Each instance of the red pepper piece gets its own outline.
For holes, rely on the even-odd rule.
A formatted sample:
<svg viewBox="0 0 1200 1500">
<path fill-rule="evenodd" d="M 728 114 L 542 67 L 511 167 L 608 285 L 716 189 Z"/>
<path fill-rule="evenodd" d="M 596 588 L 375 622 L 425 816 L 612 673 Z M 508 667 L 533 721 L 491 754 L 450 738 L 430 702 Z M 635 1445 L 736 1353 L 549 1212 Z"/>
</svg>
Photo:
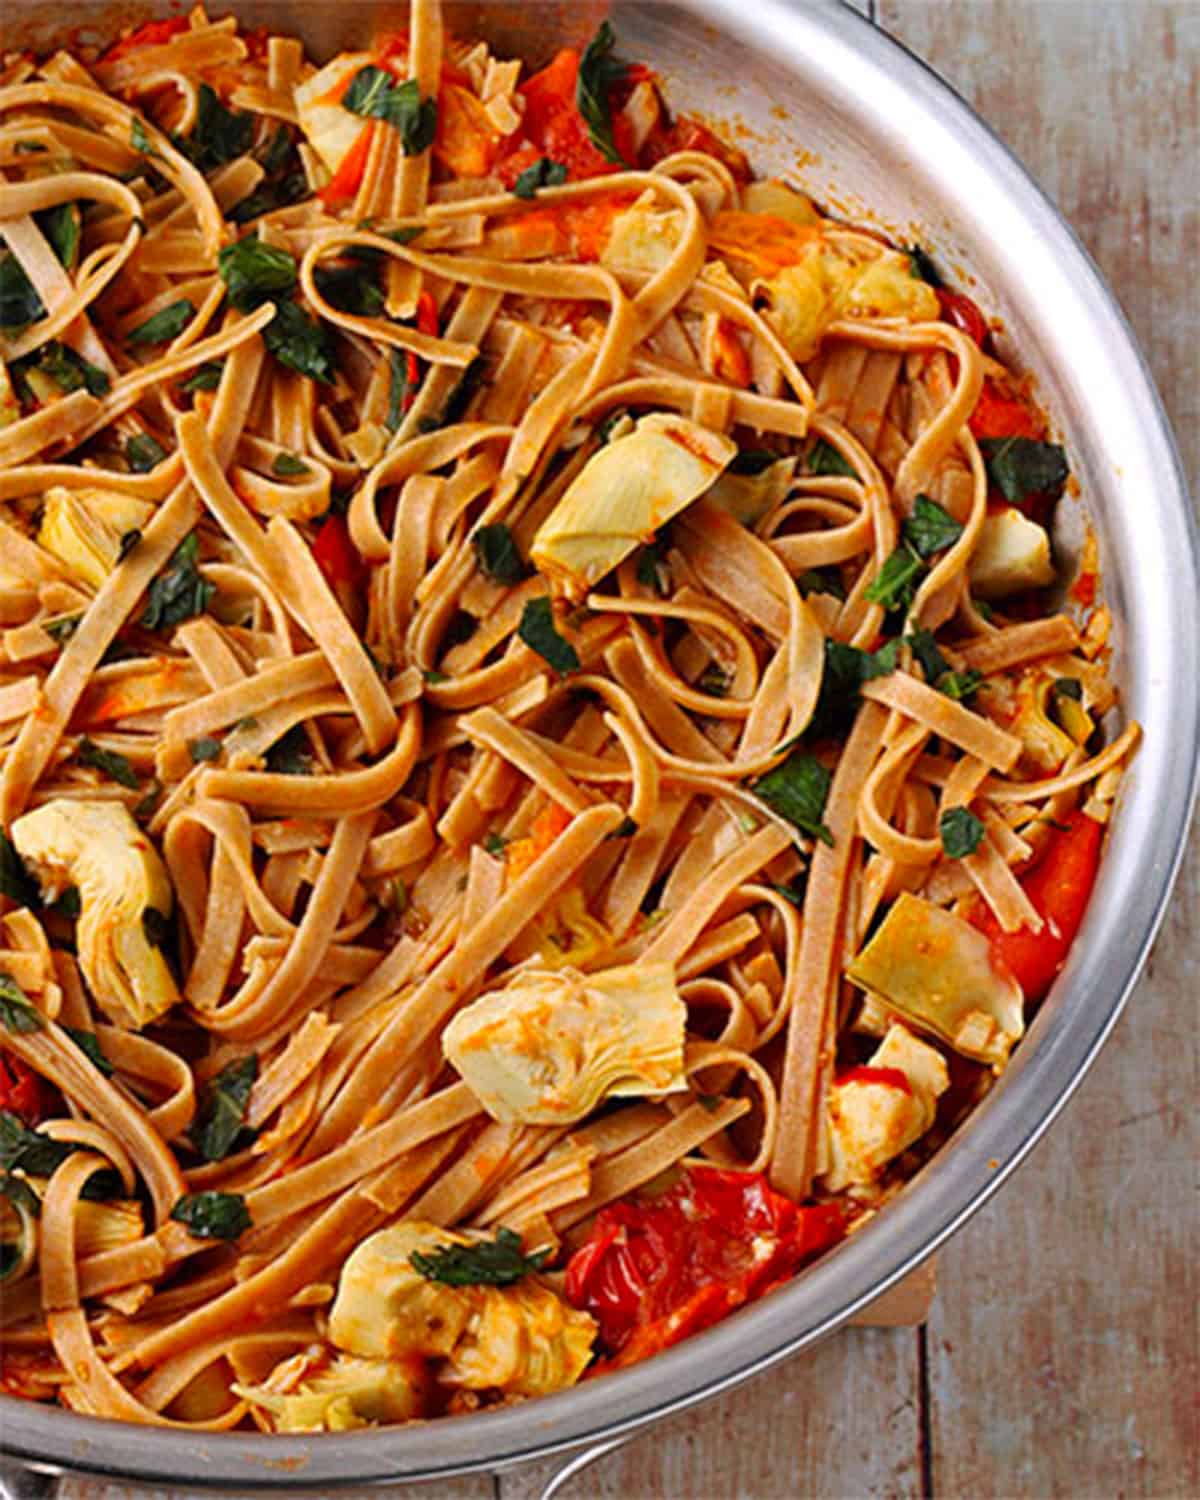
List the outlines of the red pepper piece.
<svg viewBox="0 0 1200 1500">
<path fill-rule="evenodd" d="M 1077 809 L 1067 816 L 1060 830 L 1055 828 L 1038 862 L 1021 878 L 1020 884 L 1045 925 L 1037 934 L 1024 927 L 1014 933 L 1004 933 L 989 908 L 978 906 L 971 916 L 972 923 L 987 936 L 994 956 L 1009 969 L 1020 985 L 1028 1002 L 1042 998 L 1064 963 L 1085 914 L 1098 869 L 1103 826 Z"/>
<path fill-rule="evenodd" d="M 326 579 L 336 593 L 341 585 L 358 593 L 366 584 L 366 570 L 363 560 L 353 545 L 345 517 L 331 512 L 322 523 L 313 545 L 313 555 Z"/>
<path fill-rule="evenodd" d="M 28 1067 L 23 1060 L 6 1050 L 0 1049 L 0 1110 L 16 1114 L 29 1126 L 36 1126 L 44 1117 L 48 1107 L 48 1098 L 45 1086 L 37 1073 Z"/>
</svg>

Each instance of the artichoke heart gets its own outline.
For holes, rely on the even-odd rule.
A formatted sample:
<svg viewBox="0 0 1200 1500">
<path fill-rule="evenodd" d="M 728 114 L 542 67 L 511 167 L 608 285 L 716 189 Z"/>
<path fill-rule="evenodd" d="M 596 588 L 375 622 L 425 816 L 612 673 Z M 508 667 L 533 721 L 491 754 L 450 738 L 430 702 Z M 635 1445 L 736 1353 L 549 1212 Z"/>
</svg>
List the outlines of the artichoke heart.
<svg viewBox="0 0 1200 1500">
<path fill-rule="evenodd" d="M 738 474 L 728 471 L 722 474 L 704 497 L 708 503 L 716 505 L 745 526 L 752 526 L 786 499 L 793 482 L 797 460 L 789 457 L 777 460 L 756 474 Z"/>
<path fill-rule="evenodd" d="M 102 489 L 87 488 L 72 490 L 57 485 L 47 490 L 37 539 L 40 545 L 59 559 L 75 577 L 98 591 L 119 559 L 121 539 L 124 535 L 145 525 L 153 512 L 152 506 L 135 498 Z"/>
<path fill-rule="evenodd" d="M 76 935 L 79 961 L 85 978 L 100 1008 L 117 1024 L 137 1030 L 164 1014 L 179 999 L 176 985 L 162 952 L 149 940 L 145 913 L 152 910 L 167 918 L 173 907 L 173 889 L 160 857 L 122 803 L 57 798 L 18 819 L 11 828 L 12 841 L 49 900 L 72 885 L 79 890 L 80 910 Z"/>
<path fill-rule="evenodd" d="M 848 976 L 907 1024 L 941 1038 L 963 1055 L 1002 1069 L 1013 1044 L 1023 1035 L 1023 996 L 1019 985 L 1006 968 L 994 962 L 987 938 L 964 920 L 928 901 L 905 892 L 899 896 L 873 937 L 847 968 Z"/>
<path fill-rule="evenodd" d="M 642 417 L 631 432 L 606 444 L 585 465 L 534 537 L 530 555 L 535 566 L 571 599 L 579 600 L 639 545 L 651 539 L 658 530 L 708 489 L 737 454 L 737 446 L 728 438 L 677 415 L 659 412 Z"/>
<path fill-rule="evenodd" d="M 671 963 L 622 966 L 586 975 L 572 969 L 524 971 L 505 989 L 482 996 L 458 1014 L 444 1031 L 444 1053 L 494 1120 L 539 1124 L 565 1124 L 584 1118 L 607 1096 L 660 1094 L 684 1088 L 683 1052 L 686 1009 L 678 994 Z"/>
<path fill-rule="evenodd" d="M 864 1069 L 833 1085 L 829 1101 L 830 1142 L 832 1163 L 823 1180 L 827 1190 L 835 1193 L 852 1184 L 864 1185 L 873 1182 L 888 1163 L 922 1136 L 934 1122 L 938 1098 L 950 1086 L 946 1061 L 935 1048 L 911 1034 L 906 1028 L 894 1022 Z M 870 1076 L 880 1070 L 892 1070 L 898 1077 Z"/>
<path fill-rule="evenodd" d="M 618 271 L 656 272 L 667 265 L 675 254 L 684 228 L 683 212 L 676 209 L 658 210 L 654 207 L 656 195 L 648 192 L 627 210 L 614 217 L 610 234 L 600 257 L 602 264 Z"/>
<path fill-rule="evenodd" d="M 589 1362 L 596 1330 L 594 1319 L 568 1305 L 555 1291 L 531 1275 L 507 1287 L 479 1284 L 451 1285 L 425 1279 L 412 1265 L 412 1253 L 473 1244 L 472 1238 L 412 1219 L 372 1234 L 356 1248 L 344 1265 L 328 1326 L 330 1341 L 368 1361 L 394 1362 L 416 1356 L 445 1362 L 436 1369 L 439 1380 L 473 1389 L 498 1389 L 508 1396 L 544 1394 L 575 1383 Z"/>
<path fill-rule="evenodd" d="M 1007 506 L 994 511 L 985 516 L 976 547 L 969 564 L 969 578 L 972 592 L 983 600 L 999 599 L 1024 590 L 1045 587 L 1053 583 L 1056 576 L 1047 531 L 1015 507 Z"/>
<path fill-rule="evenodd" d="M 377 61 L 371 53 L 341 53 L 318 71 L 296 86 L 293 95 L 299 125 L 311 147 L 332 176 L 336 173 L 347 153 L 356 143 L 368 122 L 342 105 L 340 99 L 359 70 Z"/>
<path fill-rule="evenodd" d="M 417 1359 L 389 1360 L 340 1355 L 286 1392 L 271 1390 L 269 1381 L 261 1386 L 233 1386 L 234 1391 L 268 1416 L 275 1432 L 346 1431 L 374 1424 L 395 1424 L 423 1416 L 429 1381 L 423 1361 Z"/>
</svg>

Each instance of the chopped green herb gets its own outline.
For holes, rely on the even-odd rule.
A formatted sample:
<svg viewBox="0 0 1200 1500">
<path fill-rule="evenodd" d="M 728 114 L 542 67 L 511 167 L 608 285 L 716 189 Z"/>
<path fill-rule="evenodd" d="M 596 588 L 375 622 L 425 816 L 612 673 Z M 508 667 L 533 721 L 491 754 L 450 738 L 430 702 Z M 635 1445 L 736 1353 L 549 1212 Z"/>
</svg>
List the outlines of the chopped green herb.
<svg viewBox="0 0 1200 1500">
<path fill-rule="evenodd" d="M 447 682 L 451 680 L 448 674 L 436 669 L 423 669 L 423 678 L 426 683 L 432 685 L 436 685 Z"/>
<path fill-rule="evenodd" d="M 907 545 L 902 545 L 887 558 L 876 577 L 865 591 L 864 596 L 868 602 L 880 604 L 889 612 L 908 612 L 915 596 L 917 580 L 925 568 L 921 560 Z"/>
<path fill-rule="evenodd" d="M 544 659 L 561 676 L 580 669 L 581 663 L 575 647 L 560 634 L 555 626 L 552 604 L 546 595 L 526 602 L 518 628 L 518 634 L 521 640 Z"/>
<path fill-rule="evenodd" d="M 485 852 L 494 857 L 502 857 L 507 845 L 507 840 L 494 832 L 489 832 L 483 839 L 482 844 Z"/>
<path fill-rule="evenodd" d="M 606 160 L 618 165 L 626 165 L 615 143 L 610 92 L 612 87 L 624 80 L 629 66 L 612 55 L 615 39 L 610 23 L 604 19 L 580 59 L 576 88 L 576 105 L 588 128 L 590 139 Z"/>
<path fill-rule="evenodd" d="M 972 697 L 983 681 L 982 674 L 972 669 L 965 672 L 948 671 L 939 678 L 935 685 L 944 695 L 956 701 L 967 701 Z"/>
<path fill-rule="evenodd" d="M 158 908 L 150 906 L 143 909 L 141 919 L 143 931 L 148 943 L 159 950 L 169 952 L 173 944 L 173 925 L 170 918 Z"/>
<path fill-rule="evenodd" d="M 463 420 L 474 396 L 481 386 L 486 363 L 483 356 L 477 356 L 464 370 L 461 377 L 448 396 L 437 425 L 442 426 L 455 425 Z"/>
<path fill-rule="evenodd" d="M 666 556 L 666 549 L 669 543 L 668 533 L 661 531 L 655 540 L 643 547 L 638 557 L 635 572 L 637 582 L 664 597 L 670 592 L 670 571 Z"/>
<path fill-rule="evenodd" d="M 786 884 L 775 882 L 769 882 L 770 888 L 780 894 L 798 909 L 802 909 L 804 901 L 806 882 L 794 881 Z"/>
<path fill-rule="evenodd" d="M 828 567 L 823 569 L 811 569 L 801 572 L 796 578 L 797 585 L 802 595 L 806 597 L 813 594 L 826 594 L 844 602 L 847 592 L 835 567 Z"/>
<path fill-rule="evenodd" d="M 77 887 L 72 886 L 65 889 L 48 909 L 67 920 L 77 920 L 81 913 L 81 898 Z"/>
<path fill-rule="evenodd" d="M 127 440 L 125 448 L 126 461 L 132 471 L 138 473 L 149 472 L 168 457 L 167 452 L 155 438 L 146 432 L 135 435 Z"/>
<path fill-rule="evenodd" d="M 7 253 L 0 257 L 0 327 L 11 330 L 19 329 L 46 316 L 46 309 L 35 287 L 14 255 Z"/>
<path fill-rule="evenodd" d="M 297 284 L 297 268 L 295 258 L 287 251 L 261 241 L 256 232 L 220 249 L 217 258 L 218 273 L 226 286 L 230 302 L 238 311 L 251 312 L 266 302 L 290 293 Z"/>
<path fill-rule="evenodd" d="M 194 763 L 201 763 L 213 760 L 219 756 L 221 749 L 220 743 L 217 739 L 205 736 L 187 741 L 189 753 Z"/>
<path fill-rule="evenodd" d="M 34 354 L 14 363 L 13 372 L 22 382 L 27 371 L 37 370 L 51 378 L 65 395 L 83 388 L 92 396 L 104 396 L 111 388 L 110 378 L 104 370 L 84 359 L 73 348 L 51 339 Z"/>
<path fill-rule="evenodd" d="M 944 281 L 928 253 L 919 244 L 915 243 L 906 249 L 912 275 L 936 288 L 943 286 Z"/>
<path fill-rule="evenodd" d="M 198 91 L 196 123 L 189 137 L 174 142 L 201 171 L 206 173 L 247 153 L 252 145 L 255 118 L 249 113 L 239 113 L 225 107 L 209 84 L 201 83 Z"/>
<path fill-rule="evenodd" d="M 149 135 L 142 120 L 136 116 L 131 124 L 130 142 L 133 149 L 142 154 L 154 157 L 160 157 L 161 153 L 154 149 Z"/>
<path fill-rule="evenodd" d="M 386 120 L 399 132 L 404 153 L 409 156 L 418 155 L 433 144 L 437 128 L 437 100 L 432 97 L 422 99 L 418 81 L 414 78 L 400 84 L 389 72 L 369 64 L 358 71 L 340 100 L 342 107 L 359 116 Z"/>
<path fill-rule="evenodd" d="M 0 1194 L 14 1204 L 24 1209 L 34 1218 L 40 1217 L 41 1209 L 41 1200 L 26 1180 L 6 1171 L 0 1178 Z"/>
<path fill-rule="evenodd" d="M 981 439 L 979 445 L 990 481 L 1010 503 L 1017 504 L 1035 494 L 1055 499 L 1060 493 L 1070 473 L 1064 449 L 1060 445 L 1016 436 L 997 439 Z"/>
<path fill-rule="evenodd" d="M 860 704 L 860 689 L 865 682 L 888 674 L 895 670 L 898 662 L 899 646 L 897 641 L 890 641 L 873 653 L 826 638 L 824 651 L 825 661 L 818 701 L 806 735 L 813 740 L 839 737 L 849 728 Z"/>
<path fill-rule="evenodd" d="M 601 445 L 605 445 L 613 440 L 613 434 L 617 425 L 632 415 L 627 407 L 617 407 L 596 427 L 596 438 Z"/>
<path fill-rule="evenodd" d="M 140 623 L 148 630 L 157 631 L 172 627 L 205 612 L 215 592 L 215 585 L 203 578 L 198 569 L 198 542 L 194 531 L 180 544 L 166 568 L 152 582 Z"/>
<path fill-rule="evenodd" d="M 77 266 L 82 227 L 82 215 L 78 203 L 67 202 L 34 214 L 35 220 L 54 250 L 59 261 L 68 271 L 73 272 Z"/>
<path fill-rule="evenodd" d="M 530 569 L 520 554 L 509 528 L 501 521 L 478 528 L 473 534 L 471 540 L 481 572 L 491 580 L 504 585 L 515 585 L 528 576 Z"/>
<path fill-rule="evenodd" d="M 34 1007 L 17 981 L 5 972 L 0 972 L 0 1024 L 10 1032 L 26 1034 L 43 1029 L 45 1022 L 40 1012 Z"/>
<path fill-rule="evenodd" d="M 42 629 L 53 640 L 61 646 L 67 642 L 74 634 L 82 621 L 82 615 L 73 615 L 42 623 Z"/>
<path fill-rule="evenodd" d="M 388 406 L 383 424 L 393 433 L 399 428 L 405 411 L 411 406 L 416 387 L 409 379 L 412 363 L 406 350 L 393 347 L 389 356 L 389 370 L 390 376 Z"/>
<path fill-rule="evenodd" d="M 772 449 L 744 449 L 739 451 L 730 462 L 727 472 L 740 475 L 755 476 L 762 473 L 783 456 Z"/>
<path fill-rule="evenodd" d="M 330 305 L 342 312 L 361 317 L 377 317 L 383 313 L 386 299 L 382 288 L 372 272 L 361 263 L 355 264 L 328 265 L 317 268 L 314 273 L 314 280 L 318 291 Z"/>
<path fill-rule="evenodd" d="M 314 320 L 295 302 L 283 301 L 276 304 L 276 316 L 263 328 L 262 335 L 266 348 L 280 364 L 312 379 L 330 385 L 336 376 L 333 347 L 325 326 Z"/>
<path fill-rule="evenodd" d="M 526 1256 L 523 1252 L 521 1235 L 504 1227 L 498 1229 L 494 1240 L 462 1245 L 441 1246 L 428 1253 L 413 1251 L 410 1256 L 411 1265 L 424 1279 L 452 1286 L 490 1285 L 507 1286 L 542 1268 L 551 1255 L 548 1248 Z"/>
<path fill-rule="evenodd" d="M 196 312 L 193 305 L 188 299 L 179 299 L 162 309 L 130 332 L 126 337 L 129 344 L 149 344 L 165 342 L 175 338 L 189 322 Z"/>
<path fill-rule="evenodd" d="M 856 478 L 857 474 L 852 465 L 828 442 L 822 438 L 818 438 L 808 453 L 806 465 L 807 474 L 815 476 L 838 476 Z"/>
<path fill-rule="evenodd" d="M 904 637 L 905 643 L 911 647 L 927 682 L 945 695 L 957 701 L 964 701 L 974 693 L 982 681 L 982 675 L 974 671 L 959 672 L 952 669 L 940 650 L 932 633 L 925 629 L 919 629 Z"/>
<path fill-rule="evenodd" d="M 28 872 L 21 857 L 7 834 L 0 830 L 0 893 L 21 907 L 34 908 L 40 904 L 39 884 Z"/>
<path fill-rule="evenodd" d="M 77 754 L 77 759 L 81 765 L 94 768 L 126 788 L 137 791 L 140 787 L 140 782 L 128 759 L 122 754 L 102 749 L 86 736 L 80 743 Z"/>
<path fill-rule="evenodd" d="M 209 1083 L 190 1136 L 199 1154 L 208 1162 L 222 1160 L 240 1146 L 239 1138 L 243 1137 L 246 1111 L 253 1086 L 258 1076 L 259 1066 L 257 1054 L 251 1053 L 225 1066 Z"/>
<path fill-rule="evenodd" d="M 74 1152 L 85 1148 L 70 1142 L 54 1140 L 26 1126 L 19 1116 L 7 1111 L 0 1111 L 0 1168 L 11 1172 L 20 1171 L 32 1177 L 48 1177 Z M 90 1201 L 102 1201 L 120 1196 L 122 1192 L 121 1178 L 115 1170 L 104 1168 L 92 1174 L 80 1195 Z"/>
<path fill-rule="evenodd" d="M 695 685 L 699 691 L 707 695 L 719 698 L 728 697 L 732 680 L 729 674 L 714 663 L 710 663 L 705 669 L 697 680 Z"/>
<path fill-rule="evenodd" d="M 1079 679 L 1063 677 L 1053 680 L 1051 691 L 1054 700 L 1065 698 L 1078 702 L 1082 702 L 1083 696 L 1082 684 Z"/>
<path fill-rule="evenodd" d="M 265 757 L 267 770 L 275 774 L 292 775 L 311 775 L 313 771 L 313 760 L 308 738 L 301 725 L 295 725 L 274 744 L 268 750 Z"/>
<path fill-rule="evenodd" d="M 920 558 L 927 559 L 937 552 L 953 545 L 962 535 L 963 525 L 951 516 L 939 505 L 924 495 L 917 495 L 912 512 L 904 522 L 902 530 L 904 538 Z"/>
<path fill-rule="evenodd" d="M 958 859 L 971 855 L 977 850 L 984 834 L 984 825 L 968 808 L 959 806 L 948 809 L 942 813 L 939 822 L 939 831 L 943 850 L 948 858 Z"/>
<path fill-rule="evenodd" d="M 69 1036 L 103 1075 L 107 1077 L 112 1075 L 114 1071 L 112 1064 L 104 1053 L 95 1031 L 71 1027 L 64 1027 Z"/>
<path fill-rule="evenodd" d="M 122 534 L 119 541 L 118 552 L 118 561 L 124 561 L 143 539 L 142 532 L 135 528 Z"/>
<path fill-rule="evenodd" d="M 198 366 L 195 370 L 182 384 L 181 389 L 186 392 L 193 393 L 200 391 L 213 391 L 218 387 L 222 374 L 222 365 L 215 361 L 208 361 Z"/>
<path fill-rule="evenodd" d="M 185 1225 L 194 1236 L 204 1238 L 235 1240 L 252 1225 L 252 1220 L 242 1194 L 213 1191 L 203 1191 L 185 1195 L 172 1208 L 170 1218 Z"/>
<path fill-rule="evenodd" d="M 829 845 L 833 844 L 832 836 L 822 819 L 832 777 L 830 771 L 812 756 L 800 751 L 794 751 L 781 764 L 758 780 L 753 787 L 754 792 L 775 811 L 802 830 Z"/>
<path fill-rule="evenodd" d="M 149 784 L 145 793 L 133 809 L 134 817 L 141 820 L 149 819 L 154 815 L 161 797 L 163 788 L 157 780 L 152 780 Z"/>
<path fill-rule="evenodd" d="M 272 463 L 272 473 L 281 477 L 296 477 L 309 475 L 311 471 L 310 466 L 290 452 L 282 452 L 277 454 Z"/>
<path fill-rule="evenodd" d="M 544 156 L 518 175 L 513 187 L 514 196 L 524 199 L 534 199 L 539 188 L 560 185 L 567 181 L 568 171 L 565 165 Z"/>
</svg>

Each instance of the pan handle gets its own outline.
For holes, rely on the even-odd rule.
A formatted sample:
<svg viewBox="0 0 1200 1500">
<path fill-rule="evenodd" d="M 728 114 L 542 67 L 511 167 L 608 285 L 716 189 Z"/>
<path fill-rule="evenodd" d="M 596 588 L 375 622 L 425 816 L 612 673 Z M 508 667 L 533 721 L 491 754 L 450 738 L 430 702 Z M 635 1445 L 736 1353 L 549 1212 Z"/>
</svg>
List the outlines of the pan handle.
<svg viewBox="0 0 1200 1500">
<path fill-rule="evenodd" d="M 550 1476 L 539 1493 L 538 1500 L 554 1500 L 570 1481 L 589 1468 L 594 1463 L 622 1448 L 629 1441 L 629 1435 L 623 1435 L 594 1445 L 574 1455 Z"/>
</svg>

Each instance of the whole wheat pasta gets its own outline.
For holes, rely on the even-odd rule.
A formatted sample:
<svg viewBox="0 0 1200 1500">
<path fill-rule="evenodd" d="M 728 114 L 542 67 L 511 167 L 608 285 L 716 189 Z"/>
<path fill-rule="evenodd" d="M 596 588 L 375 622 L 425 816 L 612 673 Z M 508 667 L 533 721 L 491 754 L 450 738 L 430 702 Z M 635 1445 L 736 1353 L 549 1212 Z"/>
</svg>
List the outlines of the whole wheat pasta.
<svg viewBox="0 0 1200 1500">
<path fill-rule="evenodd" d="M 1068 462 L 1016 375 L 952 316 L 922 257 L 835 219 L 787 182 L 764 183 L 710 127 L 669 116 L 662 82 L 621 62 L 605 29 L 527 77 L 430 0 L 414 0 L 407 26 L 318 67 L 299 40 L 192 13 L 48 59 L 7 59 L 0 99 L 0 774 L 0 1238 L 7 1387 L 93 1415 L 181 1428 L 298 1431 L 428 1417 L 540 1394 L 651 1353 L 789 1275 L 881 1207 L 1004 1065 L 995 1031 L 1036 1006 L 1073 939 L 1139 727 L 1110 728 L 1109 621 L 1085 544 L 1087 585 L 1056 607 L 1048 526 Z M 966 1025 L 939 1016 L 966 971 L 984 994 Z"/>
</svg>

